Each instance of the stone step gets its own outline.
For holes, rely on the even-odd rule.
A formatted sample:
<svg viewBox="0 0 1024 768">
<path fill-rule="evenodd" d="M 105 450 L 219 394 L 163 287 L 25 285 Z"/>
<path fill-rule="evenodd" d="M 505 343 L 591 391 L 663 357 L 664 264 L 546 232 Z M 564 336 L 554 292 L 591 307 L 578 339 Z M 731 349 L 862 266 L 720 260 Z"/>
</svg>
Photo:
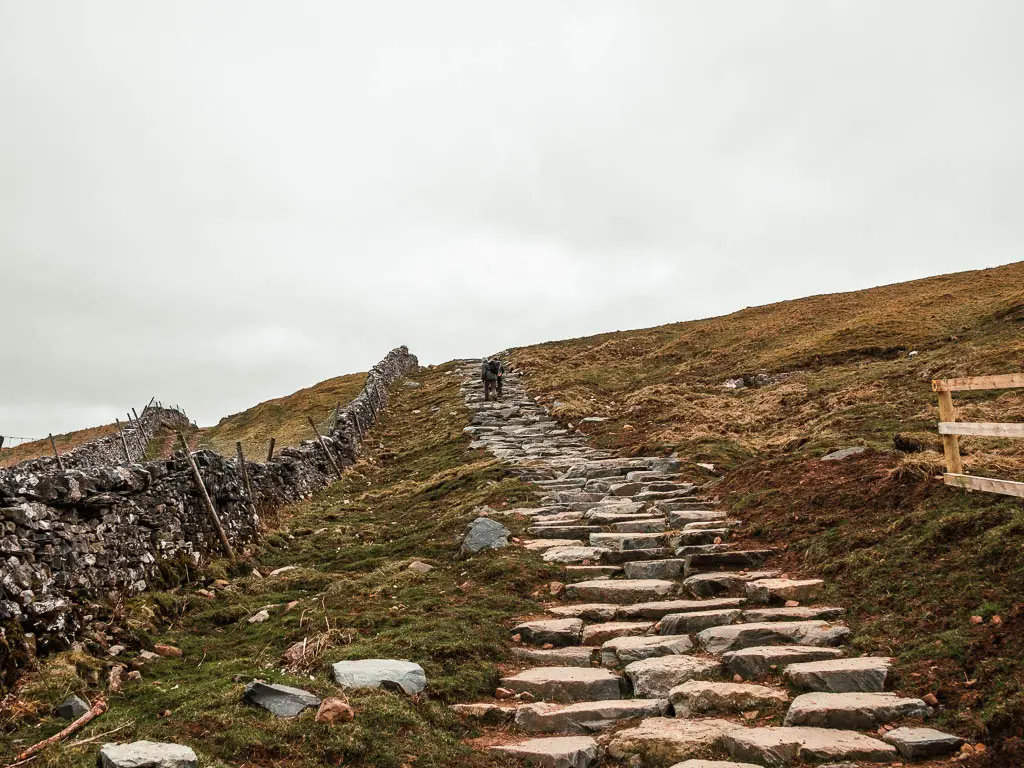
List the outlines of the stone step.
<svg viewBox="0 0 1024 768">
<path fill-rule="evenodd" d="M 660 512 L 666 514 L 670 528 L 681 529 L 691 523 L 720 523 L 728 518 L 728 513 L 723 510 L 708 509 L 704 510 L 695 510 L 687 509 L 675 511 L 663 510 L 663 502 L 653 506 L 652 511 Z"/>
<path fill-rule="evenodd" d="M 492 751 L 521 760 L 530 765 L 542 768 L 589 768 L 596 765 L 599 757 L 599 745 L 593 738 L 584 736 L 533 739 L 515 744 L 508 744 L 489 747 Z"/>
<path fill-rule="evenodd" d="M 791 703 L 783 725 L 858 730 L 869 730 L 904 717 L 924 717 L 930 714 L 930 708 L 922 699 L 903 697 L 887 692 L 862 692 L 840 693 L 815 692 L 800 695 Z"/>
<path fill-rule="evenodd" d="M 818 619 L 829 621 L 838 619 L 845 615 L 845 608 L 827 606 L 815 607 L 811 606 L 805 607 L 754 608 L 746 608 L 743 613 L 743 621 L 751 623 L 779 621 L 794 621 Z"/>
<path fill-rule="evenodd" d="M 759 550 L 735 550 L 731 551 L 688 555 L 686 569 L 687 575 L 698 573 L 707 570 L 715 570 L 727 568 L 753 568 L 760 567 L 770 557 L 774 554 L 774 550 L 766 549 Z"/>
<path fill-rule="evenodd" d="M 678 590 L 678 585 L 673 581 L 653 579 L 638 579 L 634 580 L 594 580 L 566 585 L 566 596 L 570 599 L 625 604 L 674 595 Z"/>
<path fill-rule="evenodd" d="M 717 660 L 687 655 L 664 655 L 644 659 L 630 663 L 624 669 L 625 678 L 629 681 L 636 696 L 647 697 L 667 697 L 673 687 L 694 679 L 707 679 L 717 677 L 721 674 L 722 664 Z"/>
<path fill-rule="evenodd" d="M 697 636 L 697 642 L 706 652 L 718 655 L 727 652 L 756 646 L 775 645 L 807 645 L 823 647 L 833 647 L 844 643 L 851 633 L 849 628 L 818 620 L 805 621 L 748 623 L 714 627 L 701 631 Z"/>
<path fill-rule="evenodd" d="M 648 482 L 675 481 L 678 475 L 671 473 L 664 473 L 652 470 L 638 470 L 625 473 L 625 480 L 632 482 Z"/>
<path fill-rule="evenodd" d="M 644 602 L 620 606 L 616 615 L 620 618 L 635 619 L 648 619 L 657 620 L 671 614 L 712 610 L 735 608 L 742 606 L 745 602 L 744 598 L 727 597 L 729 598 L 714 598 L 703 600 L 668 600 Z"/>
<path fill-rule="evenodd" d="M 659 491 L 651 490 L 646 490 L 632 495 L 632 500 L 637 501 L 653 502 L 660 501 L 671 501 L 682 500 L 693 495 L 698 488 L 694 485 L 682 487 L 678 490 Z"/>
<path fill-rule="evenodd" d="M 731 529 L 722 527 L 724 528 L 684 529 L 680 534 L 680 545 L 717 544 L 725 541 L 730 537 Z"/>
<path fill-rule="evenodd" d="M 762 727 L 733 729 L 724 734 L 721 743 L 731 756 L 743 760 L 755 761 L 760 764 L 775 766 L 787 765 L 798 762 L 816 763 L 846 761 L 862 761 L 880 763 L 891 762 L 897 758 L 896 749 L 880 740 L 857 732 L 809 727 Z"/>
<path fill-rule="evenodd" d="M 450 709 L 464 718 L 471 720 L 482 725 L 505 725 L 512 722 L 517 706 L 503 706 L 486 702 L 484 703 L 458 704 L 450 705 Z"/>
<path fill-rule="evenodd" d="M 654 698 L 650 699 L 624 699 L 581 702 L 567 705 L 547 703 L 537 703 L 520 706 L 515 712 L 515 726 L 528 733 L 556 733 L 587 734 L 602 730 L 627 720 L 664 715 L 668 709 L 668 700 Z"/>
<path fill-rule="evenodd" d="M 680 761 L 705 757 L 714 751 L 727 734 L 735 730 L 744 730 L 743 726 L 721 719 L 709 719 L 697 720 L 657 717 L 645 719 L 637 726 L 617 731 L 608 743 L 607 752 L 610 757 L 627 765 L 668 766 Z"/>
<path fill-rule="evenodd" d="M 784 708 L 789 702 L 789 697 L 785 691 L 756 684 L 692 680 L 673 688 L 668 695 L 676 717 L 684 718 L 715 713 L 736 714 L 751 710 L 774 710 Z"/>
<path fill-rule="evenodd" d="M 844 656 L 843 649 L 798 645 L 784 645 L 780 646 L 757 646 L 724 653 L 721 658 L 730 675 L 739 675 L 745 679 L 760 679 L 774 675 L 781 675 L 787 666 L 797 663 L 838 659 Z"/>
<path fill-rule="evenodd" d="M 894 659 L 883 657 L 857 657 L 832 660 L 790 664 L 783 671 L 784 678 L 795 687 L 815 691 L 835 693 L 864 692 L 879 692 L 884 691 L 887 678 Z"/>
<path fill-rule="evenodd" d="M 602 645 L 600 658 L 602 666 L 609 667 L 625 666 L 635 661 L 658 656 L 677 655 L 687 653 L 693 649 L 693 643 L 687 635 L 675 636 L 647 636 L 619 637 L 607 641 Z"/>
<path fill-rule="evenodd" d="M 535 539 L 523 542 L 522 546 L 527 550 L 545 552 L 555 548 L 578 547 L 583 547 L 585 546 L 582 540 L 577 540 L 553 538 L 544 538 L 542 539 Z"/>
<path fill-rule="evenodd" d="M 558 648 L 542 649 L 523 647 L 512 647 L 513 656 L 523 661 L 536 665 L 578 667 L 590 667 L 599 657 L 600 648 L 596 646 L 581 646 L 577 645 Z"/>
<path fill-rule="evenodd" d="M 654 517 L 645 517 L 640 519 L 629 521 L 619 521 L 611 524 L 612 532 L 621 533 L 661 533 L 667 531 L 667 524 L 664 518 Z M 591 522 L 595 522 L 592 518 Z"/>
<path fill-rule="evenodd" d="M 585 513 L 583 513 L 588 522 L 597 525 L 613 525 L 617 523 L 627 523 L 635 521 L 654 520 L 665 520 L 663 516 L 652 515 L 644 510 L 630 511 L 605 511 L 598 508 L 599 512 L 592 509 Z"/>
<path fill-rule="evenodd" d="M 744 594 L 746 582 L 762 577 L 777 575 L 778 571 L 760 571 L 747 573 L 735 572 L 714 572 L 687 577 L 683 582 L 683 588 L 694 596 L 702 598 L 716 597 L 733 593 Z"/>
<path fill-rule="evenodd" d="M 551 607 L 548 612 L 561 617 L 572 618 L 579 618 L 588 621 L 603 622 L 615 619 L 621 606 L 610 603 L 582 603 Z"/>
<path fill-rule="evenodd" d="M 748 582 L 745 587 L 747 597 L 750 602 L 764 604 L 775 602 L 784 602 L 792 600 L 806 602 L 816 599 L 822 592 L 824 585 L 824 581 L 820 579 L 806 579 L 800 580 L 784 578 L 773 578 L 752 581 Z"/>
<path fill-rule="evenodd" d="M 733 624 L 739 621 L 743 612 L 738 608 L 703 611 L 688 612 L 665 615 L 658 624 L 659 635 L 673 635 L 697 633 L 712 627 Z"/>
<path fill-rule="evenodd" d="M 583 629 L 583 643 L 587 645 L 600 645 L 609 640 L 620 637 L 647 635 L 653 633 L 654 621 L 641 621 L 639 622 L 605 622 L 586 625 Z"/>
<path fill-rule="evenodd" d="M 620 551 L 608 549 L 602 557 L 603 561 L 612 564 L 623 564 L 631 562 L 666 559 L 671 557 L 673 553 L 672 549 L 665 547 L 663 548 L 639 549 Z"/>
<path fill-rule="evenodd" d="M 512 629 L 512 634 L 520 636 L 523 642 L 532 643 L 537 645 L 548 644 L 556 646 L 563 646 L 580 645 L 584 629 L 584 622 L 578 618 L 562 618 L 558 619 L 531 620 L 520 623 Z"/>
<path fill-rule="evenodd" d="M 715 528 L 728 528 L 730 529 L 742 526 L 742 521 L 733 519 L 714 519 L 716 520 L 698 521 L 693 521 L 685 523 L 682 528 L 683 531 L 700 530 L 705 530 Z"/>
<path fill-rule="evenodd" d="M 623 575 L 624 571 L 623 566 L 611 565 L 591 565 L 587 566 L 577 565 L 567 565 L 564 569 L 569 580 L 576 581 L 587 580 L 602 577 L 614 577 Z"/>
<path fill-rule="evenodd" d="M 541 557 L 546 562 L 566 564 L 588 564 L 597 563 L 606 558 L 610 550 L 604 548 L 572 545 L 573 546 L 556 546 L 548 548 Z"/>
<path fill-rule="evenodd" d="M 634 561 L 623 564 L 624 574 L 627 579 L 675 579 L 681 577 L 685 567 L 685 559 L 679 558 L 664 559 L 643 561 Z"/>
<path fill-rule="evenodd" d="M 895 747 L 903 757 L 909 760 L 922 760 L 945 756 L 957 751 L 966 742 L 962 738 L 925 727 L 899 727 L 883 735 L 883 741 Z"/>
<path fill-rule="evenodd" d="M 617 699 L 621 698 L 620 679 L 606 669 L 552 666 L 531 668 L 512 676 L 501 678 L 500 685 L 516 692 L 527 692 L 540 699 L 558 703 L 572 703 L 580 701 Z"/>
<path fill-rule="evenodd" d="M 602 532 L 602 526 L 578 525 L 536 525 L 528 528 L 527 533 L 534 536 L 542 536 L 548 539 L 563 539 L 576 540 L 580 543 L 592 534 Z"/>
<path fill-rule="evenodd" d="M 600 546 L 616 551 L 639 550 L 669 547 L 671 537 L 665 533 L 591 533 L 589 540 L 590 546 Z"/>
</svg>

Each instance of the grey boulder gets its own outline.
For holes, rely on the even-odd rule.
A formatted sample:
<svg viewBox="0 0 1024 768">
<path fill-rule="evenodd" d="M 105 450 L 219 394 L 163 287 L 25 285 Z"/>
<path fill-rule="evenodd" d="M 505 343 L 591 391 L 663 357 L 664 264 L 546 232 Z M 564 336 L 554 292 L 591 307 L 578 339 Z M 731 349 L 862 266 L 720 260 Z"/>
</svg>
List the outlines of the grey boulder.
<svg viewBox="0 0 1024 768">
<path fill-rule="evenodd" d="M 90 705 L 84 700 L 76 695 L 71 695 L 60 704 L 57 710 L 58 716 L 67 720 L 76 720 L 90 710 Z"/>
<path fill-rule="evenodd" d="M 343 661 L 333 664 L 333 674 L 336 682 L 343 688 L 383 688 L 391 690 L 398 690 L 410 695 L 421 692 L 426 687 L 427 681 L 423 668 L 418 664 L 405 660 L 381 659 L 363 659 L 351 661 Z"/>
<path fill-rule="evenodd" d="M 192 749 L 183 745 L 145 741 L 138 741 L 133 743 L 119 744 L 108 743 L 102 747 L 99 754 L 98 762 L 99 768 L 198 768 L 198 758 Z"/>
<path fill-rule="evenodd" d="M 472 555 L 487 549 L 496 549 L 508 546 L 511 533 L 505 526 L 494 520 L 484 517 L 478 517 L 470 524 L 469 529 L 461 545 L 460 553 L 464 556 Z"/>
<path fill-rule="evenodd" d="M 247 685 L 243 694 L 243 699 L 246 703 L 263 708 L 279 718 L 294 717 L 306 709 L 318 707 L 321 701 L 318 697 L 308 691 L 288 686 L 266 683 L 259 680 L 254 680 Z"/>
</svg>

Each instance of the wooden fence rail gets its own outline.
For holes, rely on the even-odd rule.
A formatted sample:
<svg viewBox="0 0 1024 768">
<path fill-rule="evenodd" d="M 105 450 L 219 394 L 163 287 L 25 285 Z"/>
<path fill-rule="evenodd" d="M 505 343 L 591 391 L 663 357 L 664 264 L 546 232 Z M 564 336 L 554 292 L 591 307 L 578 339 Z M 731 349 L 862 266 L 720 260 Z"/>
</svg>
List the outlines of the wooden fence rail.
<svg viewBox="0 0 1024 768">
<path fill-rule="evenodd" d="M 970 490 L 978 490 L 1024 498 L 1024 483 L 1012 481 L 972 476 L 964 474 L 959 445 L 959 436 L 984 436 L 991 437 L 1024 438 L 1024 423 L 972 422 L 957 422 L 952 400 L 952 392 L 998 389 L 1024 388 L 1024 373 L 934 380 L 931 387 L 938 395 L 939 416 L 938 431 L 942 438 L 947 470 L 943 477 L 945 484 Z"/>
</svg>

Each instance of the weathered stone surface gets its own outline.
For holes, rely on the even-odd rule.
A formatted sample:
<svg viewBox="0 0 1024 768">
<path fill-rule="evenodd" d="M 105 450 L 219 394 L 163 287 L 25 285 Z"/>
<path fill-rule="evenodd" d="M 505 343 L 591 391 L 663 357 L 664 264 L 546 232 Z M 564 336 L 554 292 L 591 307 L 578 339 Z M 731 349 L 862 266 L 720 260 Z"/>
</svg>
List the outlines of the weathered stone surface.
<svg viewBox="0 0 1024 768">
<path fill-rule="evenodd" d="M 598 546 L 617 551 L 627 551 L 657 548 L 668 546 L 668 535 L 664 533 L 592 533 L 588 542 L 593 546 Z"/>
<path fill-rule="evenodd" d="M 842 729 L 870 729 L 902 717 L 923 717 L 930 713 L 930 709 L 921 699 L 901 697 L 892 693 L 878 692 L 832 693 L 816 692 L 801 695 L 794 699 L 786 715 L 784 725 Z"/>
<path fill-rule="evenodd" d="M 584 603 L 552 607 L 550 613 L 560 617 L 579 618 L 589 621 L 602 622 L 614 620 L 620 606 L 610 603 Z"/>
<path fill-rule="evenodd" d="M 524 642 L 539 644 L 551 644 L 555 646 L 562 646 L 579 645 L 584 628 L 584 622 L 578 618 L 566 618 L 562 619 L 552 619 L 527 621 L 519 624 L 512 629 L 512 634 L 519 634 Z"/>
<path fill-rule="evenodd" d="M 478 553 L 486 549 L 496 549 L 508 546 L 511 533 L 505 526 L 492 519 L 484 517 L 478 517 L 470 523 L 469 528 L 459 551 L 464 555 L 470 555 Z"/>
<path fill-rule="evenodd" d="M 742 593 L 749 578 L 739 573 L 725 572 L 698 574 L 686 578 L 683 583 L 683 588 L 697 597 L 704 598 L 716 597 L 731 593 Z"/>
<path fill-rule="evenodd" d="M 824 661 L 797 663 L 789 665 L 784 669 L 784 678 L 797 687 L 814 691 L 838 693 L 853 692 L 878 692 L 883 691 L 893 660 L 885 657 L 858 657 Z"/>
<path fill-rule="evenodd" d="M 639 660 L 628 664 L 623 671 L 637 696 L 656 698 L 666 698 L 673 688 L 689 680 L 704 679 L 718 675 L 722 668 L 720 662 L 710 659 L 679 655 L 667 655 Z"/>
<path fill-rule="evenodd" d="M 581 542 L 591 534 L 602 531 L 601 526 L 573 525 L 536 525 L 527 529 L 528 535 L 541 536 L 551 539 L 574 540 Z"/>
<path fill-rule="evenodd" d="M 803 622 L 771 622 L 713 627 L 700 632 L 697 637 L 699 645 L 709 653 L 718 654 L 755 646 L 770 645 L 789 645 L 793 644 L 829 647 L 840 645 L 849 637 L 850 631 L 847 627 L 832 625 L 827 622 L 814 620 Z"/>
<path fill-rule="evenodd" d="M 675 761 L 706 756 L 720 743 L 727 734 L 743 727 L 720 719 L 688 720 L 672 718 L 648 718 L 635 727 L 622 730 L 615 734 L 608 744 L 608 754 L 619 760 L 629 760 L 635 757 L 640 765 L 667 765 Z"/>
<path fill-rule="evenodd" d="M 266 709 L 277 717 L 294 717 L 306 709 L 318 707 L 321 701 L 318 697 L 308 691 L 288 686 L 266 683 L 258 679 L 249 683 L 244 690 L 243 699 L 246 703 Z"/>
<path fill-rule="evenodd" d="M 869 762 L 891 762 L 896 756 L 895 748 L 877 739 L 852 731 L 804 727 L 763 727 L 732 730 L 723 736 L 722 743 L 731 756 L 744 760 L 755 760 L 767 766 L 783 766 L 797 761 L 820 762 L 831 760 L 861 760 Z"/>
<path fill-rule="evenodd" d="M 589 580 L 604 577 L 614 577 L 622 574 L 623 570 L 622 566 L 614 565 L 566 565 L 565 569 L 567 581 L 574 582 Z"/>
<path fill-rule="evenodd" d="M 385 688 L 389 690 L 399 690 L 410 695 L 421 692 L 426 686 L 427 681 L 423 668 L 418 664 L 405 660 L 383 659 L 363 659 L 361 660 L 341 661 L 333 664 L 332 669 L 335 680 L 342 688 Z"/>
<path fill-rule="evenodd" d="M 523 647 L 513 647 L 512 652 L 517 658 L 536 664 L 550 666 L 565 666 L 590 667 L 601 649 L 595 646 L 571 646 L 562 648 L 542 649 Z"/>
<path fill-rule="evenodd" d="M 909 760 L 921 760 L 943 756 L 957 751 L 965 742 L 962 738 L 933 729 L 924 727 L 901 727 L 888 732 L 882 737 L 883 741 L 895 747 L 903 757 Z"/>
<path fill-rule="evenodd" d="M 487 703 L 474 703 L 470 704 L 454 704 L 449 707 L 464 718 L 474 720 L 486 725 L 502 725 L 512 722 L 516 712 L 516 707 L 509 707 Z"/>
<path fill-rule="evenodd" d="M 692 680 L 671 689 L 669 695 L 676 717 L 689 717 L 693 715 L 719 712 L 724 713 L 735 713 L 755 709 L 759 710 L 780 708 L 788 702 L 789 698 L 784 691 L 754 684 Z"/>
<path fill-rule="evenodd" d="M 575 599 L 624 604 L 631 603 L 647 599 L 664 597 L 674 594 L 679 587 L 675 582 L 664 580 L 646 579 L 642 580 L 594 580 L 567 585 L 566 594 L 571 599 Z"/>
<path fill-rule="evenodd" d="M 735 608 L 741 606 L 745 602 L 745 598 L 716 598 L 703 600 L 670 600 L 645 602 L 621 606 L 616 615 L 620 618 L 651 619 L 656 620 L 668 615 L 678 613 Z"/>
<path fill-rule="evenodd" d="M 583 630 L 583 643 L 589 645 L 599 645 L 609 640 L 620 637 L 644 635 L 652 631 L 654 623 L 647 620 L 647 622 L 609 622 L 587 625 Z"/>
<path fill-rule="evenodd" d="M 762 768 L 754 764 L 729 761 L 694 759 L 684 761 L 673 766 L 670 768 Z"/>
<path fill-rule="evenodd" d="M 601 646 L 601 665 L 608 667 L 623 666 L 639 660 L 653 657 L 682 654 L 692 650 L 693 644 L 689 637 L 685 635 L 673 636 L 618 637 L 607 641 Z"/>
<path fill-rule="evenodd" d="M 688 509 L 677 511 L 666 509 L 673 502 L 659 502 L 655 508 L 666 513 L 669 526 L 678 530 L 690 523 L 699 522 L 710 523 L 727 519 L 729 513 L 718 510 L 704 510 Z"/>
<path fill-rule="evenodd" d="M 514 744 L 491 747 L 492 750 L 523 760 L 527 764 L 544 768 L 588 768 L 596 764 L 599 754 L 598 743 L 591 737 L 553 737 L 536 739 Z"/>
<path fill-rule="evenodd" d="M 749 623 L 755 623 L 779 621 L 798 621 L 818 619 L 828 621 L 839 619 L 845 615 L 845 609 L 838 607 L 806 607 L 793 607 L 748 608 L 743 611 L 743 621 Z"/>
<path fill-rule="evenodd" d="M 526 550 L 545 552 L 557 548 L 584 547 L 583 540 L 577 540 L 557 538 L 540 538 L 523 542 L 522 545 Z"/>
<path fill-rule="evenodd" d="M 758 646 L 729 652 L 722 654 L 722 662 L 731 674 L 740 676 L 747 679 L 757 679 L 776 674 L 782 674 L 784 668 L 795 663 L 830 660 L 842 657 L 844 653 L 841 649 L 794 645 L 783 646 Z"/>
<path fill-rule="evenodd" d="M 579 703 L 568 705 L 541 703 L 525 705 L 518 708 L 515 715 L 515 725 L 528 733 L 590 733 L 604 729 L 624 720 L 664 715 L 669 706 L 666 699 L 624 699 Z"/>
<path fill-rule="evenodd" d="M 756 603 L 784 602 L 790 600 L 806 602 L 816 599 L 820 594 L 824 585 L 824 581 L 820 579 L 805 579 L 801 580 L 780 578 L 772 578 L 753 581 L 748 582 L 745 586 L 746 594 L 748 601 Z"/>
<path fill-rule="evenodd" d="M 705 571 L 725 568 L 744 569 L 759 567 L 773 554 L 774 550 L 764 549 L 762 550 L 734 550 L 718 551 L 700 554 L 687 555 L 686 570 L 687 576 Z"/>
<path fill-rule="evenodd" d="M 528 692 L 540 699 L 562 703 L 571 703 L 576 701 L 617 699 L 621 697 L 620 683 L 618 678 L 605 669 L 586 669 L 575 667 L 539 667 L 526 670 L 512 676 L 501 678 L 501 685 L 517 692 Z"/>
<path fill-rule="evenodd" d="M 434 569 L 434 567 L 426 563 L 419 561 L 413 561 L 407 566 L 407 570 L 420 574 L 424 574 L 428 573 Z"/>
<path fill-rule="evenodd" d="M 572 563 L 583 563 L 584 561 L 597 562 L 602 560 L 610 550 L 600 547 L 576 546 L 557 546 L 549 549 L 542 555 L 542 559 L 546 562 L 567 564 Z"/>
<path fill-rule="evenodd" d="M 659 633 L 663 635 L 673 635 L 695 633 L 711 627 L 732 624 L 739 620 L 742 613 L 739 609 L 726 609 L 722 610 L 699 611 L 671 614 L 662 618 L 659 625 Z"/>
<path fill-rule="evenodd" d="M 76 720 L 91 709 L 89 703 L 76 695 L 71 695 L 60 704 L 57 710 L 58 717 L 68 720 Z"/>
<path fill-rule="evenodd" d="M 659 533 L 667 530 L 667 523 L 663 517 L 645 517 L 645 518 L 629 521 L 621 521 L 612 523 L 611 525 L 613 532 L 622 533 Z"/>
<path fill-rule="evenodd" d="M 124 744 L 104 744 L 100 751 L 98 761 L 100 768 L 198 768 L 198 758 L 192 749 L 183 745 L 145 741 L 138 741 Z"/>
<path fill-rule="evenodd" d="M 685 560 L 680 558 L 668 558 L 670 559 L 628 562 L 624 564 L 624 576 L 629 579 L 674 579 L 681 576 L 685 567 Z"/>
<path fill-rule="evenodd" d="M 672 554 L 672 550 L 667 547 L 659 547 L 661 548 L 626 550 L 609 550 L 603 556 L 604 562 L 611 564 L 623 564 L 636 561 L 657 560 L 669 558 Z"/>
<path fill-rule="evenodd" d="M 840 460 L 863 453 L 868 449 L 862 446 L 854 446 L 832 452 L 826 455 L 821 458 L 822 461 L 835 461 Z"/>
</svg>

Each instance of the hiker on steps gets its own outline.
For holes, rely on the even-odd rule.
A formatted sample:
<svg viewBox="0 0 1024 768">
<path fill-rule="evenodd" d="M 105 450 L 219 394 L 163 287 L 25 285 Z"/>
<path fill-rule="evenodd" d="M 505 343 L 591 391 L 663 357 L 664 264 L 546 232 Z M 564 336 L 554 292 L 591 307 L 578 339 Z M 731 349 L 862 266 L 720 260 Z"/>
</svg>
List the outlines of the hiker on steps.
<svg viewBox="0 0 1024 768">
<path fill-rule="evenodd" d="M 504 367 L 500 360 L 496 359 L 490 359 L 484 358 L 481 373 L 484 386 L 485 401 L 490 400 L 490 394 L 492 389 L 496 389 L 496 399 L 500 400 L 502 395 L 502 383 L 504 371 Z"/>
</svg>

